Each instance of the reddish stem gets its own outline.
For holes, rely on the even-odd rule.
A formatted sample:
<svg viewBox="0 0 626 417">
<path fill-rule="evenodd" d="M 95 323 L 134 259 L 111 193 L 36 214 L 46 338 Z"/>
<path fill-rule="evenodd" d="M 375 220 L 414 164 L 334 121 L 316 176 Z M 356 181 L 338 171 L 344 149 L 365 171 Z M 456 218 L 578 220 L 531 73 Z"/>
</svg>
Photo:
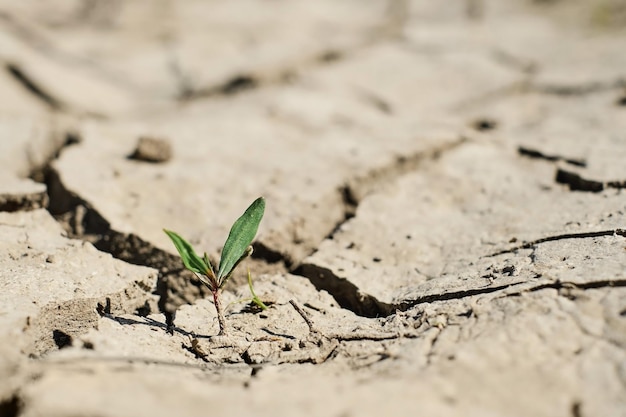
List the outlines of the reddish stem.
<svg viewBox="0 0 626 417">
<path fill-rule="evenodd" d="M 214 303 L 217 312 L 217 316 L 220 329 L 218 335 L 223 336 L 227 334 L 226 328 L 226 324 L 220 297 L 220 289 L 215 289 L 217 290 L 212 291 Z"/>
</svg>

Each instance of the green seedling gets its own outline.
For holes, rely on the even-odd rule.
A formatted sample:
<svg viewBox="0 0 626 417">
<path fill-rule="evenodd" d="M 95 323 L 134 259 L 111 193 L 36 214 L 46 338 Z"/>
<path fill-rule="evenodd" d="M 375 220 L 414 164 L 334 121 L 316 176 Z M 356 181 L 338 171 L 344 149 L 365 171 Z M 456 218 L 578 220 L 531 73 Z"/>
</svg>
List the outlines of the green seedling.
<svg viewBox="0 0 626 417">
<path fill-rule="evenodd" d="M 251 298 L 242 299 L 231 302 L 229 305 L 248 302 L 249 303 L 253 303 L 262 310 L 267 310 L 269 307 L 264 303 L 261 300 L 256 294 L 253 287 L 251 274 L 248 268 L 248 284 L 250 292 L 252 296 Z"/>
<path fill-rule="evenodd" d="M 253 287 L 251 275 L 249 269 L 248 270 L 248 283 L 249 287 L 252 297 L 249 301 L 250 301 L 257 305 L 262 310 L 267 310 L 268 306 L 261 301 L 261 300 L 256 294 Z"/>
<path fill-rule="evenodd" d="M 224 244 L 217 272 L 216 273 L 206 253 L 202 258 L 197 255 L 191 244 L 174 232 L 164 229 L 165 233 L 169 236 L 181 257 L 185 268 L 194 273 L 203 284 L 207 286 L 212 293 L 220 330 L 218 335 L 223 335 L 227 333 L 223 309 L 221 302 L 220 291 L 231 276 L 236 267 L 240 264 L 242 260 L 251 255 L 253 250 L 251 244 L 256 234 L 265 209 L 265 200 L 259 196 L 234 223 Z M 248 274 L 250 287 L 251 283 L 250 273 Z"/>
</svg>

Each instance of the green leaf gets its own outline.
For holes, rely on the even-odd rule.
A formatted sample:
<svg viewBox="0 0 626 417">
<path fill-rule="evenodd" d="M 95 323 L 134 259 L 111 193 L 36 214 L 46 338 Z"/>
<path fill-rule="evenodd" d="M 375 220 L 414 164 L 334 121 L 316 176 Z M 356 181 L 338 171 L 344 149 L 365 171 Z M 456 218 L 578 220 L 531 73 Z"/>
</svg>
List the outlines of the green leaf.
<svg viewBox="0 0 626 417">
<path fill-rule="evenodd" d="M 248 247 L 252 242 L 256 234 L 265 209 L 265 201 L 263 197 L 259 197 L 249 206 L 241 217 L 236 220 L 231 229 L 222 251 L 217 279 L 222 284 L 222 279 L 230 275 L 236 265 L 242 258 L 246 254 Z"/>
<path fill-rule="evenodd" d="M 185 267 L 189 270 L 196 273 L 209 276 L 210 272 L 210 266 L 205 263 L 195 252 L 192 246 L 184 239 L 174 232 L 164 229 L 164 231 L 171 239 L 180 255 Z"/>
<path fill-rule="evenodd" d="M 246 248 L 246 250 L 244 253 L 233 266 L 230 271 L 225 276 L 221 278 L 219 285 L 221 287 L 226 283 L 231 276 L 233 272 L 242 261 L 253 253 L 253 248 L 251 245 Z"/>
</svg>

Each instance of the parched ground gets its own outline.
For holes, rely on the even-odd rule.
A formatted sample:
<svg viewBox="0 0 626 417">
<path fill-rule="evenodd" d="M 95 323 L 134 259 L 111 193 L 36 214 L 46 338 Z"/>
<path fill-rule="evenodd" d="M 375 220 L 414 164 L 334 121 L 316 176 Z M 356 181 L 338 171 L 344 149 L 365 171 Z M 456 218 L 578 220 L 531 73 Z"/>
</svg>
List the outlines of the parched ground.
<svg viewBox="0 0 626 417">
<path fill-rule="evenodd" d="M 292 1 L 122 0 L 24 1 L 0 0 L 0 416 L 389 416 L 626 416 L 626 1 L 471 0 L 450 2 L 386 0 Z M 206 290 L 184 268 L 162 228 L 174 230 L 216 259 L 232 222 L 260 194 L 268 200 L 253 254 L 224 291 L 229 335 L 219 336 L 214 308 Z M 248 303 L 247 267 L 251 272 L 256 292 L 271 308 L 263 311 Z"/>
</svg>

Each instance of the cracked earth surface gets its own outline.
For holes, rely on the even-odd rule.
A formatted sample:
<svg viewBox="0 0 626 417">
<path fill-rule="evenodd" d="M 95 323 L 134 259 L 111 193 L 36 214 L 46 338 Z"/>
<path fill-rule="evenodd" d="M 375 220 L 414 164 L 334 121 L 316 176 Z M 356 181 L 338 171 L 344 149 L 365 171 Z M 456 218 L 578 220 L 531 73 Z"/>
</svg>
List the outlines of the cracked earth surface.
<svg viewBox="0 0 626 417">
<path fill-rule="evenodd" d="M 0 416 L 163 416 L 248 415 L 373 416 L 410 414 L 441 416 L 626 416 L 626 109 L 626 3 L 620 0 L 558 2 L 473 0 L 445 3 L 400 0 L 288 2 L 130 1 L 0 2 L 0 392 Z M 234 219 L 259 194 L 268 202 L 249 266 L 257 295 L 271 307 L 263 312 L 242 300 L 250 297 L 243 267 L 224 292 L 229 336 L 218 336 L 217 319 L 207 290 L 184 268 L 162 229 L 176 230 L 215 259 Z"/>
</svg>

